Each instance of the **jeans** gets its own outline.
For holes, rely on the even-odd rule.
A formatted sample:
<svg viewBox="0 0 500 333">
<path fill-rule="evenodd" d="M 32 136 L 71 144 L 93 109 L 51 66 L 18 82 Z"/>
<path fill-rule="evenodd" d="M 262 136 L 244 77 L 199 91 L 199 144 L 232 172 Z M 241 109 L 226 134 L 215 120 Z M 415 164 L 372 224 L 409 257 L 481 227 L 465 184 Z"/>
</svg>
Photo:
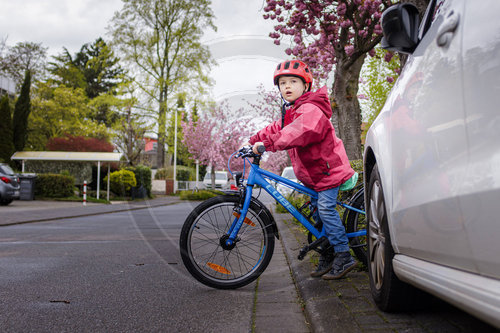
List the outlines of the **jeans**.
<svg viewBox="0 0 500 333">
<path fill-rule="evenodd" d="M 336 200 L 338 195 L 339 189 L 338 187 L 318 192 L 318 199 L 312 199 L 311 204 L 318 209 L 314 213 L 313 217 L 317 222 L 322 221 L 329 243 L 333 246 L 336 253 L 341 252 L 348 252 L 349 250 L 348 240 L 345 229 L 340 219 L 339 213 L 336 209 Z"/>
</svg>

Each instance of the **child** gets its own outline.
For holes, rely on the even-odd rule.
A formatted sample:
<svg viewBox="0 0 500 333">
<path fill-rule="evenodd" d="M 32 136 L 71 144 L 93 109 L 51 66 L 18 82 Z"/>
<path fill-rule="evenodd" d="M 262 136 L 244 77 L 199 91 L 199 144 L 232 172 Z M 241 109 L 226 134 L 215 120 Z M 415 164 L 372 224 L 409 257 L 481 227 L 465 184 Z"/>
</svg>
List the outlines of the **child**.
<svg viewBox="0 0 500 333">
<path fill-rule="evenodd" d="M 340 279 L 355 267 L 356 262 L 349 253 L 348 241 L 344 227 L 336 210 L 336 201 L 340 185 L 349 180 L 356 173 L 350 166 L 342 141 L 336 137 L 334 128 L 330 121 L 332 112 L 326 86 L 315 92 L 311 92 L 312 76 L 307 65 L 300 60 L 290 60 L 279 64 L 274 73 L 274 82 L 278 87 L 285 102 L 282 109 L 282 119 L 272 123 L 250 138 L 249 143 L 253 145 L 254 152 L 257 153 L 257 147 L 264 144 L 266 151 L 288 150 L 294 171 L 298 179 L 306 186 L 318 192 L 318 200 L 311 203 L 317 208 L 314 219 L 322 221 L 329 241 L 335 252 L 335 256 L 330 253 L 321 255 L 318 266 L 315 271 L 311 272 L 311 276 L 316 277 L 323 276 L 324 280 Z"/>
</svg>

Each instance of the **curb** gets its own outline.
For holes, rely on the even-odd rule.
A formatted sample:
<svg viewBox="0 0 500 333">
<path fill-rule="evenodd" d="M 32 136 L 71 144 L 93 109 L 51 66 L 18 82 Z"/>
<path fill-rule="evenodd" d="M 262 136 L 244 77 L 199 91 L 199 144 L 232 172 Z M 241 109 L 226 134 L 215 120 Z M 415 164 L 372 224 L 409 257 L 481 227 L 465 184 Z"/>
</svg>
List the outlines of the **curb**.
<svg viewBox="0 0 500 333">
<path fill-rule="evenodd" d="M 353 325 L 353 319 L 340 300 L 335 296 L 335 292 L 330 287 L 329 283 L 320 279 L 310 277 L 310 273 L 312 266 L 309 262 L 310 255 L 301 261 L 296 258 L 302 243 L 306 244 L 306 238 L 300 240 L 293 232 L 289 224 L 285 221 L 288 214 L 275 214 L 275 218 L 278 224 L 284 247 L 293 274 L 293 278 L 300 296 L 305 305 L 305 314 L 313 332 L 360 332 L 357 325 Z"/>
</svg>

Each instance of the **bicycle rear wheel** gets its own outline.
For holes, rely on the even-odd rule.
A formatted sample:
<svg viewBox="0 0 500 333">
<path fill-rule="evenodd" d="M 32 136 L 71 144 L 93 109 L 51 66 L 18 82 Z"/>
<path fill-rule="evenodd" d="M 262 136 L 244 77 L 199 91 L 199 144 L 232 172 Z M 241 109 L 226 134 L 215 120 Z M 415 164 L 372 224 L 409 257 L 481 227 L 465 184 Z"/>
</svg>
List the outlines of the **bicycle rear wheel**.
<svg viewBox="0 0 500 333">
<path fill-rule="evenodd" d="M 268 218 L 255 203 L 251 203 L 249 209 L 234 246 L 229 248 L 223 244 L 228 230 L 235 219 L 239 214 L 239 196 L 223 195 L 206 200 L 194 209 L 187 218 L 182 229 L 180 239 L 180 246 L 181 256 L 185 266 L 192 276 L 205 285 L 220 289 L 235 289 L 251 283 L 263 272 L 270 262 L 274 248 L 274 238 L 272 222 Z"/>
<path fill-rule="evenodd" d="M 348 214 L 345 219 L 346 223 L 346 229 L 348 233 L 365 230 L 367 226 L 365 214 L 362 214 L 352 210 L 346 209 L 344 214 Z M 363 263 L 363 265 L 367 266 L 367 239 L 366 235 L 362 236 L 354 237 L 349 239 L 349 244 L 358 260 Z M 350 202 L 349 205 L 353 207 L 364 211 L 365 207 L 364 202 L 364 187 L 355 193 Z"/>
</svg>

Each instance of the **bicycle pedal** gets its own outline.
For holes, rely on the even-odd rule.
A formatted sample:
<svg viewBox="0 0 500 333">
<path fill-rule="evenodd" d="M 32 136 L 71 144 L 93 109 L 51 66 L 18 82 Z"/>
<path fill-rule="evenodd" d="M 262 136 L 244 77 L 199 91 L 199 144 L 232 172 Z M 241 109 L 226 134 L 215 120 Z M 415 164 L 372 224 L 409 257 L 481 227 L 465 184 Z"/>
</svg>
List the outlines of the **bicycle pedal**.
<svg viewBox="0 0 500 333">
<path fill-rule="evenodd" d="M 306 245 L 299 251 L 298 260 L 303 260 L 308 252 L 309 252 L 309 247 L 310 246 Z"/>
</svg>

